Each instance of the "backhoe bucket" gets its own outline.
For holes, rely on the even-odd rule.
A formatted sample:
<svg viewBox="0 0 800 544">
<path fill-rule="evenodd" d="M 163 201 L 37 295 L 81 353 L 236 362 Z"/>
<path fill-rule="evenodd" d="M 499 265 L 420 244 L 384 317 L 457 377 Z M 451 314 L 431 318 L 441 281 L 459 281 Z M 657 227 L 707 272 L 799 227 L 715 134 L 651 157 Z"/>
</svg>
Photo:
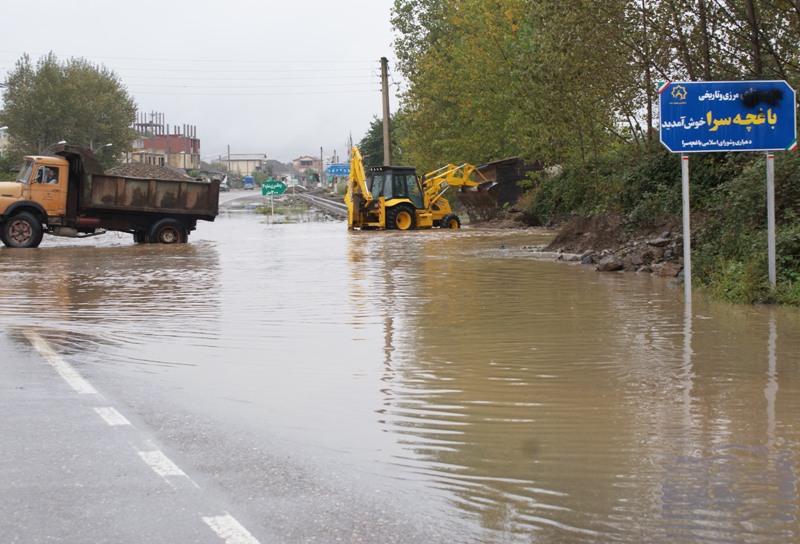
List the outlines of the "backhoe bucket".
<svg viewBox="0 0 800 544">
<path fill-rule="evenodd" d="M 490 181 L 475 187 L 460 187 L 457 192 L 457 197 L 459 201 L 464 206 L 471 221 L 489 220 L 497 217 L 499 211 L 497 188 L 500 185 L 495 181 Z"/>
</svg>

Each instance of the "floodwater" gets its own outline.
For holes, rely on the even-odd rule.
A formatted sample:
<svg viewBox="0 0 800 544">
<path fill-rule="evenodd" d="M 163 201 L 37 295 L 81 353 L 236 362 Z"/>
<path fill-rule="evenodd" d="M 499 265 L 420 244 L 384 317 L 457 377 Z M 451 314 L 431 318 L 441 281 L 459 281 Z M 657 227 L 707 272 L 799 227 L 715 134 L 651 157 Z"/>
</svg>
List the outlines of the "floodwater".
<svg viewBox="0 0 800 544">
<path fill-rule="evenodd" d="M 540 260 L 527 248 L 545 243 L 546 235 L 530 231 L 348 232 L 342 222 L 277 224 L 262 216 L 239 214 L 200 224 L 186 246 L 134 245 L 131 237 L 112 234 L 86 241 L 48 239 L 39 250 L 0 250 L 0 327 L 34 327 L 66 357 L 91 372 L 113 372 L 147 383 L 169 384 L 228 411 L 247 424 L 266 426 L 274 438 L 324 451 L 333 461 L 398 490 L 400 504 L 421 501 L 453 529 L 453 542 L 800 542 L 800 319 L 797 310 L 712 304 L 696 293 L 693 309 L 686 311 L 681 290 L 664 279 L 632 274 L 600 274 L 592 268 Z"/>
</svg>

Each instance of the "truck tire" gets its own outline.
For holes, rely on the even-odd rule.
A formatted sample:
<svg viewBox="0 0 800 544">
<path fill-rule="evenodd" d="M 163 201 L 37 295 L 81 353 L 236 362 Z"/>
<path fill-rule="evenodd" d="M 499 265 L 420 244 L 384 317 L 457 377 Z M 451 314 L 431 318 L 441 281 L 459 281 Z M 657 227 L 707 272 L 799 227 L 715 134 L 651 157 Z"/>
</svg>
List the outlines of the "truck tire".
<svg viewBox="0 0 800 544">
<path fill-rule="evenodd" d="M 413 207 L 407 204 L 399 204 L 386 211 L 386 229 L 407 230 L 411 230 L 416 228 L 416 215 Z"/>
<path fill-rule="evenodd" d="M 2 227 L 2 241 L 7 247 L 14 248 L 37 248 L 43 239 L 43 227 L 41 222 L 32 214 L 28 212 L 19 212 L 6 220 Z"/>
<path fill-rule="evenodd" d="M 135 231 L 133 234 L 134 242 L 138 244 L 148 243 L 147 242 L 147 233 L 144 231 Z"/>
<path fill-rule="evenodd" d="M 459 217 L 455 214 L 448 214 L 443 217 L 440 224 L 440 228 L 451 229 L 458 229 L 462 226 Z"/>
<path fill-rule="evenodd" d="M 186 230 L 182 224 L 176 220 L 172 219 L 163 219 L 158 221 L 151 227 L 148 239 L 150 243 L 173 244 L 188 242 L 188 235 Z"/>
</svg>

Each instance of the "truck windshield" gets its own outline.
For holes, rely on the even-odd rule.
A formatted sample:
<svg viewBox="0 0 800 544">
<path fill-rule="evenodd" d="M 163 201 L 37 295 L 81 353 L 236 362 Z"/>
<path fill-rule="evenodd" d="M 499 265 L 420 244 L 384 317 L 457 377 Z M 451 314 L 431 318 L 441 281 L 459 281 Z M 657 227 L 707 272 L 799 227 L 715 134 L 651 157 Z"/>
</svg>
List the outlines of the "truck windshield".
<svg viewBox="0 0 800 544">
<path fill-rule="evenodd" d="M 22 167 L 21 166 L 20 172 L 16 179 L 17 182 L 28 183 L 30 179 L 32 171 L 34 167 L 34 163 L 31 161 L 26 161 Z"/>
</svg>

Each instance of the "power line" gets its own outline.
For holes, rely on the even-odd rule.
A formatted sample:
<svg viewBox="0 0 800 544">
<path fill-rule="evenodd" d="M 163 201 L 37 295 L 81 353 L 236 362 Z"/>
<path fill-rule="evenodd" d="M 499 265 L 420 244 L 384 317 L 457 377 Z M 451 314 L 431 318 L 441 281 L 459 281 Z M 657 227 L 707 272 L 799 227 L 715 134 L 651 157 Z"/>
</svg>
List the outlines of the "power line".
<svg viewBox="0 0 800 544">
<path fill-rule="evenodd" d="M 287 88 L 309 88 L 307 87 L 319 88 L 321 84 L 289 84 L 267 85 L 243 85 L 239 84 L 233 85 L 218 85 L 172 84 L 168 85 L 160 84 L 150 84 L 139 83 L 128 85 L 128 87 L 136 87 L 163 88 L 167 89 L 172 88 L 186 88 L 219 89 L 236 89 L 240 88 L 249 89 L 264 89 Z M 327 88 L 333 87 L 358 86 L 364 86 L 364 83 L 327 83 L 323 86 Z"/>
<path fill-rule="evenodd" d="M 229 77 L 225 79 L 228 81 L 270 81 L 317 80 L 321 77 L 310 75 L 308 76 L 278 77 Z M 162 81 L 167 80 L 184 80 L 199 81 L 210 80 L 217 81 L 219 78 L 212 76 L 201 76 L 197 77 L 185 76 L 178 77 L 160 76 L 132 76 L 126 79 L 139 80 L 150 80 L 154 79 Z M 325 82 L 340 79 L 354 80 L 355 79 L 374 79 L 374 75 L 368 74 L 369 75 L 331 76 L 325 76 Z"/>
<path fill-rule="evenodd" d="M 221 97 L 234 96 L 285 96 L 308 95 L 343 94 L 347 94 L 368 93 L 373 94 L 380 91 L 380 88 L 372 88 L 374 89 L 351 90 L 333 90 L 311 91 L 289 92 L 277 92 L 273 93 L 269 92 L 259 93 L 212 93 L 188 91 L 182 92 L 175 92 L 139 91 L 133 94 L 140 95 L 164 95 L 187 96 L 217 96 Z"/>
<path fill-rule="evenodd" d="M 211 59 L 207 57 L 200 58 L 138 57 L 96 56 L 88 57 L 81 55 L 60 54 L 55 56 L 60 59 L 68 58 L 81 58 L 85 60 L 100 59 L 131 61 L 141 61 L 150 63 L 155 62 L 176 62 L 180 63 L 193 62 L 207 64 L 211 63 L 230 64 L 234 63 L 259 64 L 287 64 L 291 65 L 304 64 L 320 64 L 327 65 L 360 63 L 365 64 L 374 64 L 380 61 L 376 59 L 321 59 L 310 60 L 300 59 L 244 59 L 229 58 Z M 11 55 L 18 59 L 27 54 L 33 58 L 28 52 L 0 50 L 0 55 Z"/>
</svg>

